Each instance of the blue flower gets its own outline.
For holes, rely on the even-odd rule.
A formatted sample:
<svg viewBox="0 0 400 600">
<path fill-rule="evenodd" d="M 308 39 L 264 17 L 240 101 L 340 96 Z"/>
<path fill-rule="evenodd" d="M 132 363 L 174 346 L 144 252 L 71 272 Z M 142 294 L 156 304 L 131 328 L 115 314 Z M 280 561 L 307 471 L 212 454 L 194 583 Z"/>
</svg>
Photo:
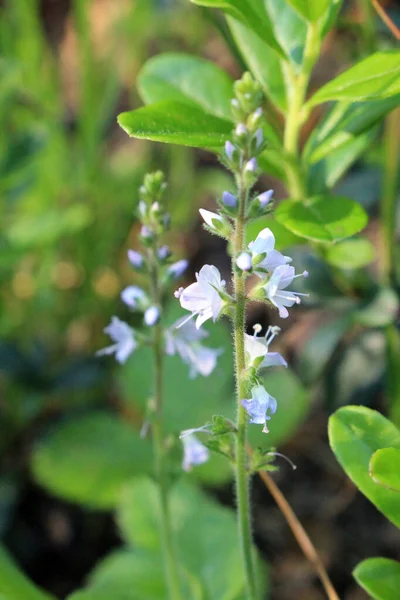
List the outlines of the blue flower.
<svg viewBox="0 0 400 600">
<path fill-rule="evenodd" d="M 142 289 L 137 286 L 129 286 L 121 292 L 121 299 L 126 305 L 134 310 L 144 310 L 148 307 L 149 303 L 148 298 L 146 294 Z"/>
<path fill-rule="evenodd" d="M 269 410 L 272 415 L 276 412 L 277 407 L 277 403 L 276 399 L 269 395 L 262 385 L 257 385 L 252 388 L 251 393 L 251 399 L 245 399 L 241 401 L 242 406 L 244 407 L 250 417 L 250 423 L 263 425 L 263 432 L 268 433 L 266 421 L 272 418 L 267 413 Z"/>
<path fill-rule="evenodd" d="M 98 356 L 115 354 L 117 361 L 122 364 L 126 362 L 131 353 L 136 349 L 137 343 L 134 330 L 126 323 L 122 321 L 117 317 L 113 316 L 109 325 L 104 330 L 105 333 L 109 335 L 112 341 L 116 343 L 100 350 L 95 354 Z"/>
<path fill-rule="evenodd" d="M 180 437 L 182 441 L 184 453 L 182 468 L 186 471 L 190 471 L 193 466 L 197 466 L 203 464 L 208 461 L 210 454 L 208 448 L 197 439 L 193 432 L 198 430 L 187 430 L 182 432 Z"/>
<path fill-rule="evenodd" d="M 178 261 L 169 266 L 167 272 L 170 277 L 174 280 L 179 279 L 187 269 L 189 262 L 188 260 L 182 259 Z"/>
<path fill-rule="evenodd" d="M 144 321 L 147 326 L 151 327 L 155 325 L 159 322 L 160 318 L 160 311 L 159 307 L 155 306 L 149 306 L 151 307 L 147 308 L 144 314 Z"/>
<path fill-rule="evenodd" d="M 140 269 L 143 267 L 144 261 L 143 255 L 134 250 L 130 249 L 129 249 L 127 253 L 130 264 L 135 268 Z"/>
</svg>

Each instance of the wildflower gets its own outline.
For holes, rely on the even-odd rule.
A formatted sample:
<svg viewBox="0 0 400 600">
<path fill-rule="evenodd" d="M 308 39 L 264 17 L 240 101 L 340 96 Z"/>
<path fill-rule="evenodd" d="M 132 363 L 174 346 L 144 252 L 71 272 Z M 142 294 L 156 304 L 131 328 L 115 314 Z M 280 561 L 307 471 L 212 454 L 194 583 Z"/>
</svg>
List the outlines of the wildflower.
<svg viewBox="0 0 400 600">
<path fill-rule="evenodd" d="M 187 269 L 189 262 L 188 260 L 183 259 L 176 262 L 169 266 L 167 272 L 168 274 L 173 280 L 178 279 L 182 276 L 186 269 Z"/>
<path fill-rule="evenodd" d="M 156 306 L 149 306 L 151 307 L 147 308 L 144 314 L 144 321 L 147 326 L 151 327 L 155 325 L 159 322 L 160 318 L 160 309 Z"/>
<path fill-rule="evenodd" d="M 199 211 L 204 221 L 208 226 L 214 230 L 219 230 L 218 223 L 224 224 L 224 220 L 219 214 L 209 211 L 205 209 L 200 209 Z"/>
<path fill-rule="evenodd" d="M 248 247 L 251 252 L 255 271 L 260 277 L 264 276 L 266 272 L 274 271 L 278 266 L 285 265 L 292 260 L 290 256 L 285 256 L 278 251 L 274 249 L 275 243 L 275 238 L 272 232 L 269 228 L 264 228 L 258 235 L 255 241 L 251 242 Z"/>
<path fill-rule="evenodd" d="M 267 413 L 269 410 L 272 415 L 276 412 L 277 406 L 277 400 L 270 395 L 268 393 L 262 385 L 257 385 L 252 388 L 251 393 L 251 399 L 245 399 L 241 401 L 242 406 L 244 407 L 250 417 L 250 423 L 263 425 L 263 432 L 268 433 L 266 421 L 272 418 Z"/>
<path fill-rule="evenodd" d="M 212 318 L 215 323 L 224 305 L 225 301 L 222 299 L 221 294 L 225 294 L 225 281 L 221 279 L 221 276 L 218 269 L 212 265 L 204 265 L 200 271 L 196 276 L 197 281 L 184 289 L 180 288 L 174 295 L 179 298 L 181 306 L 192 313 L 191 317 L 197 316 L 196 323 L 196 327 L 200 328 L 205 321 Z"/>
<path fill-rule="evenodd" d="M 97 356 L 108 355 L 115 353 L 116 359 L 121 364 L 125 363 L 129 356 L 137 348 L 137 342 L 135 338 L 134 330 L 126 323 L 122 321 L 117 317 L 113 316 L 109 325 L 104 330 L 105 333 L 109 335 L 112 341 L 116 343 L 100 350 L 96 353 Z"/>
<path fill-rule="evenodd" d="M 225 142 L 225 151 L 226 155 L 230 161 L 232 161 L 234 157 L 236 150 L 235 146 L 229 140 Z"/>
<path fill-rule="evenodd" d="M 243 252 L 237 257 L 236 262 L 236 264 L 239 269 L 243 271 L 250 271 L 252 268 L 252 255 L 247 252 Z"/>
<path fill-rule="evenodd" d="M 140 288 L 136 286 L 129 286 L 121 292 L 121 299 L 126 305 L 134 310 L 143 310 L 147 308 L 148 304 L 148 298 L 145 292 Z"/>
<path fill-rule="evenodd" d="M 259 369 L 275 366 L 281 366 L 288 367 L 287 363 L 283 357 L 277 352 L 269 352 L 269 347 L 275 336 L 279 333 L 280 329 L 279 327 L 268 327 L 267 334 L 263 337 L 258 337 L 257 334 L 261 329 L 261 325 L 256 325 L 254 328 L 254 335 L 252 336 L 245 333 L 245 343 L 246 359 L 247 365 Z"/>
<path fill-rule="evenodd" d="M 272 189 L 267 191 L 266 191 L 261 194 L 257 196 L 256 201 L 257 199 L 261 208 L 265 208 L 270 201 L 274 193 Z"/>
<path fill-rule="evenodd" d="M 263 143 L 264 139 L 263 132 L 261 128 L 258 128 L 255 134 L 256 150 L 260 149 Z"/>
<path fill-rule="evenodd" d="M 158 250 L 157 254 L 158 258 L 162 261 L 166 260 L 170 255 L 170 250 L 168 246 L 166 245 L 162 245 Z"/>
<path fill-rule="evenodd" d="M 258 166 L 257 162 L 255 158 L 252 158 L 246 163 L 245 168 L 245 172 L 255 173 L 257 171 L 258 167 Z"/>
<path fill-rule="evenodd" d="M 291 284 L 296 277 L 307 277 L 309 272 L 305 271 L 301 274 L 295 275 L 295 271 L 294 267 L 287 265 L 283 265 L 276 267 L 269 281 L 263 286 L 266 295 L 273 305 L 277 307 L 281 318 L 287 318 L 289 314 L 286 307 L 291 307 L 295 304 L 300 304 L 301 302 L 300 296 L 306 296 L 309 294 L 304 294 L 288 290 L 284 291 L 287 286 Z"/>
<path fill-rule="evenodd" d="M 222 197 L 222 203 L 225 207 L 232 208 L 236 208 L 238 204 L 238 200 L 236 196 L 227 191 L 224 191 Z"/>
<path fill-rule="evenodd" d="M 135 268 L 140 269 L 143 267 L 144 261 L 143 255 L 134 250 L 130 249 L 127 254 L 128 255 L 128 259 L 131 265 Z"/>
<path fill-rule="evenodd" d="M 199 374 L 205 377 L 209 376 L 215 368 L 217 363 L 217 359 L 222 352 L 222 349 L 214 349 L 203 346 L 200 342 L 209 335 L 207 332 L 197 329 L 193 322 L 183 318 L 174 323 L 165 333 L 166 341 L 165 354 L 172 355 L 179 354 L 183 362 L 187 364 L 190 368 L 189 377 L 194 378 Z"/>
<path fill-rule="evenodd" d="M 187 430 L 186 432 L 182 432 L 181 437 L 184 453 L 182 467 L 185 471 L 189 471 L 193 468 L 191 467 L 200 465 L 208 461 L 210 453 L 207 447 L 198 440 L 196 436 L 191 432 L 195 430 Z"/>
</svg>

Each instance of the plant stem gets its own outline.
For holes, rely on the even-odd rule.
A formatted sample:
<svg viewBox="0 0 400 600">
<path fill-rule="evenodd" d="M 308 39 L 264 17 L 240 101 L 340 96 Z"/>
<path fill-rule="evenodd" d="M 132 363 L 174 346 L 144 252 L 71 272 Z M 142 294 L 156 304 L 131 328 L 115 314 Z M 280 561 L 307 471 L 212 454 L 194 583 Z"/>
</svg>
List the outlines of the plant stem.
<svg viewBox="0 0 400 600">
<path fill-rule="evenodd" d="M 155 473 L 158 484 L 160 505 L 160 518 L 161 536 L 168 591 L 170 600 L 182 600 L 177 558 L 173 539 L 173 535 L 168 498 L 168 482 L 164 440 L 162 407 L 163 403 L 163 365 L 164 361 L 163 330 L 161 322 L 153 327 L 153 347 L 155 384 L 152 429 Z M 154 304 L 160 307 L 161 297 L 158 272 L 158 265 L 155 253 L 149 250 L 150 277 L 151 283 L 151 297 Z"/>
<path fill-rule="evenodd" d="M 236 490 L 239 534 L 247 587 L 248 600 L 257 600 L 252 544 L 249 487 L 249 477 L 247 469 L 247 455 L 246 451 L 247 435 L 247 414 L 240 401 L 246 397 L 246 385 L 244 377 L 245 365 L 245 350 L 244 341 L 246 311 L 245 278 L 243 272 L 238 271 L 233 264 L 233 274 L 235 303 L 235 312 L 233 328 L 234 332 L 235 362 L 237 397 L 237 425 L 236 448 Z M 236 221 L 233 262 L 236 255 L 242 251 L 244 243 L 245 223 L 245 212 L 247 197 L 247 192 L 241 180 L 239 186 L 239 212 Z"/>
<path fill-rule="evenodd" d="M 376 39 L 375 26 L 374 19 L 375 15 L 371 0 L 359 0 L 358 4 L 361 17 L 362 32 L 364 40 L 364 50 L 366 54 L 372 54 L 376 49 Z"/>
<path fill-rule="evenodd" d="M 287 168 L 286 166 L 288 190 L 293 199 L 301 200 L 305 198 L 307 193 L 305 181 L 299 154 L 299 140 L 301 127 L 306 117 L 303 110 L 307 90 L 312 70 L 319 55 L 320 45 L 320 33 L 318 23 L 309 23 L 302 65 L 300 72 L 296 74 L 291 65 L 287 64 L 286 68 L 288 81 L 290 82 L 290 90 L 289 107 L 286 119 L 284 135 L 284 148 L 288 157 Z"/>
</svg>

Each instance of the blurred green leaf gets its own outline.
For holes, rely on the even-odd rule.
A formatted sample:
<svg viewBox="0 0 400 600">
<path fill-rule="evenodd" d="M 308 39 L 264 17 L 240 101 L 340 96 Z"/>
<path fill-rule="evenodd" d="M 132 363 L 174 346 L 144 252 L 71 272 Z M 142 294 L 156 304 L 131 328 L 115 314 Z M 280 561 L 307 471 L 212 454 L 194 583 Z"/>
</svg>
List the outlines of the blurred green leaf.
<svg viewBox="0 0 400 600">
<path fill-rule="evenodd" d="M 281 63 L 277 54 L 257 35 L 250 29 L 232 17 L 228 17 L 227 20 L 234 39 L 244 60 L 255 78 L 262 86 L 265 93 L 269 100 L 283 112 L 287 109 L 286 88 Z"/>
<path fill-rule="evenodd" d="M 287 0 L 287 2 L 293 6 L 298 13 L 308 21 L 313 22 L 317 21 L 329 8 L 332 3 L 332 0 Z"/>
<path fill-rule="evenodd" d="M 325 257 L 328 263 L 341 269 L 355 269 L 364 267 L 371 263 L 375 259 L 376 255 L 375 247 L 373 245 L 368 239 L 360 237 L 338 243 L 328 248 Z"/>
<path fill-rule="evenodd" d="M 212 115 L 231 120 L 231 108 L 230 103 L 233 96 L 233 81 L 224 71 L 211 62 L 191 55 L 180 53 L 165 53 L 150 59 L 141 70 L 138 76 L 138 87 L 141 95 L 146 104 L 155 103 L 161 101 L 172 101 L 184 103 L 199 108 Z"/>
<path fill-rule="evenodd" d="M 232 511 L 217 504 L 199 490 L 185 482 L 181 482 L 171 487 L 170 498 L 171 518 L 178 552 L 181 562 L 189 572 L 196 573 L 204 588 L 206 598 L 210 600 L 237 600 L 239 595 L 244 591 L 245 581 L 236 529 L 235 516 Z M 155 552 L 160 549 L 159 502 L 154 481 L 136 478 L 124 491 L 119 508 L 118 520 L 123 537 L 129 545 Z"/>
<path fill-rule="evenodd" d="M 385 487 L 395 491 L 400 492 L 400 449 L 392 448 L 385 448 L 375 452 L 371 458 L 369 467 L 371 476 L 375 482 L 379 483 Z"/>
<path fill-rule="evenodd" d="M 15 563 L 4 547 L 0 547 L 0 596 L 1 600 L 52 600 L 52 596 L 36 587 L 24 574 Z"/>
<path fill-rule="evenodd" d="M 338 196 L 330 197 L 320 195 L 308 199 L 306 204 L 292 200 L 286 200 L 278 206 L 275 214 L 277 221 L 298 236 L 315 241 L 327 243 L 336 241 L 353 235 L 363 229 L 367 222 L 367 216 L 363 208 L 358 204 L 350 199 Z"/>
<path fill-rule="evenodd" d="M 363 561 L 357 565 L 353 572 L 353 576 L 361 587 L 375 600 L 397 600 L 400 588 L 400 563 L 390 559 L 376 557 L 378 558 L 370 558 Z"/>
<path fill-rule="evenodd" d="M 93 412 L 86 416 L 71 419 L 61 424 L 39 443 L 32 455 L 31 464 L 33 474 L 38 483 L 56 495 L 71 501 L 81 503 L 92 508 L 107 509 L 114 506 L 121 488 L 125 482 L 135 475 L 151 471 L 151 454 L 149 442 L 140 438 L 137 431 L 111 413 Z"/>
<path fill-rule="evenodd" d="M 400 432 L 392 423 L 379 413 L 365 407 L 357 406 L 346 406 L 336 411 L 329 421 L 329 438 L 332 449 L 337 459 L 347 474 L 366 497 L 391 521 L 400 528 L 400 505 L 398 493 L 387 489 L 373 481 L 369 473 L 369 464 L 373 453 L 382 448 L 400 448 Z"/>
<path fill-rule="evenodd" d="M 95 569 L 91 574 L 87 588 L 68 597 L 68 600 L 159 600 L 168 597 L 168 591 L 165 584 L 165 571 L 161 553 L 144 551 L 142 549 L 128 550 L 117 550 L 107 556 Z M 184 597 L 193 600 L 205 600 L 200 583 L 192 576 L 187 573 L 182 573 L 181 579 L 184 583 Z"/>
<path fill-rule="evenodd" d="M 265 377 L 265 385 L 267 392 L 277 399 L 278 406 L 276 414 L 272 417 L 268 424 L 269 431 L 268 435 L 262 432 L 262 427 L 255 425 L 249 425 L 249 438 L 253 446 L 260 446 L 264 447 L 277 446 L 286 442 L 293 436 L 296 430 L 304 421 L 311 406 L 311 395 L 304 387 L 301 382 L 291 369 L 281 368 L 270 372 Z"/>
<path fill-rule="evenodd" d="M 399 306 L 399 300 L 397 294 L 390 288 L 381 287 L 377 289 L 376 294 L 354 313 L 355 320 L 362 325 L 369 328 L 376 327 L 383 327 L 395 322 L 397 318 L 397 314 Z"/>
<path fill-rule="evenodd" d="M 187 146 L 207 148 L 216 147 L 222 147 L 225 141 L 230 137 L 233 127 L 232 122 L 211 115 L 193 106 L 173 101 L 165 101 L 120 114 L 118 118 L 118 123 L 131 137 Z"/>
<path fill-rule="evenodd" d="M 307 24 L 288 3 L 281 0 L 264 0 L 267 12 L 272 22 L 277 40 L 283 49 L 286 55 L 295 67 L 299 68 L 302 63 L 305 43 L 307 32 Z"/>
<path fill-rule="evenodd" d="M 296 244 L 303 244 L 305 243 L 303 239 L 298 237 L 277 221 L 271 216 L 267 216 L 256 220 L 248 224 L 246 228 L 246 244 L 256 239 L 257 235 L 265 228 L 269 228 L 275 236 L 275 248 L 278 250 L 282 250 Z"/>
<path fill-rule="evenodd" d="M 306 104 L 310 107 L 331 100 L 348 100 L 356 102 L 366 100 L 374 100 L 389 97 L 400 93 L 400 51 L 377 52 L 369 56 L 335 78 L 317 91 Z"/>
<path fill-rule="evenodd" d="M 282 54 L 282 50 L 275 37 L 274 29 L 270 19 L 265 9 L 264 0 L 191 0 L 193 3 L 211 8 L 218 8 L 245 24 L 251 30 L 257 33 L 263 41 L 280 54 Z"/>
</svg>

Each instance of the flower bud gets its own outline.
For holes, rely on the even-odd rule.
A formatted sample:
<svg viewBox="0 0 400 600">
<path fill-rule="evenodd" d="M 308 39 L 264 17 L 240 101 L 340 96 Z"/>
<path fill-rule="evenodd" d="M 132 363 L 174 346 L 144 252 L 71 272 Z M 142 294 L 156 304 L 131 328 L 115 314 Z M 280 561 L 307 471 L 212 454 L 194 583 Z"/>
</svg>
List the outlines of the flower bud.
<svg viewBox="0 0 400 600">
<path fill-rule="evenodd" d="M 236 208 L 238 205 L 238 200 L 236 196 L 227 191 L 224 191 L 222 197 L 222 203 L 225 207 L 232 208 Z"/>
<path fill-rule="evenodd" d="M 160 309 L 156 306 L 149 306 L 151 307 L 147 308 L 144 314 L 144 321 L 147 326 L 152 327 L 158 323 L 160 319 L 161 314 L 160 313 Z"/>
<path fill-rule="evenodd" d="M 142 255 L 138 252 L 134 250 L 129 249 L 127 253 L 129 262 L 130 262 L 131 266 L 138 270 L 142 269 L 142 268 L 144 264 L 144 259 Z"/>
<path fill-rule="evenodd" d="M 171 280 L 176 280 L 180 278 L 186 270 L 188 266 L 188 260 L 183 259 L 174 263 L 170 266 L 168 267 L 167 272 L 168 275 Z"/>
<path fill-rule="evenodd" d="M 236 264 L 239 269 L 243 271 L 250 271 L 252 268 L 252 255 L 247 252 L 243 252 L 237 257 L 236 262 Z"/>
</svg>

